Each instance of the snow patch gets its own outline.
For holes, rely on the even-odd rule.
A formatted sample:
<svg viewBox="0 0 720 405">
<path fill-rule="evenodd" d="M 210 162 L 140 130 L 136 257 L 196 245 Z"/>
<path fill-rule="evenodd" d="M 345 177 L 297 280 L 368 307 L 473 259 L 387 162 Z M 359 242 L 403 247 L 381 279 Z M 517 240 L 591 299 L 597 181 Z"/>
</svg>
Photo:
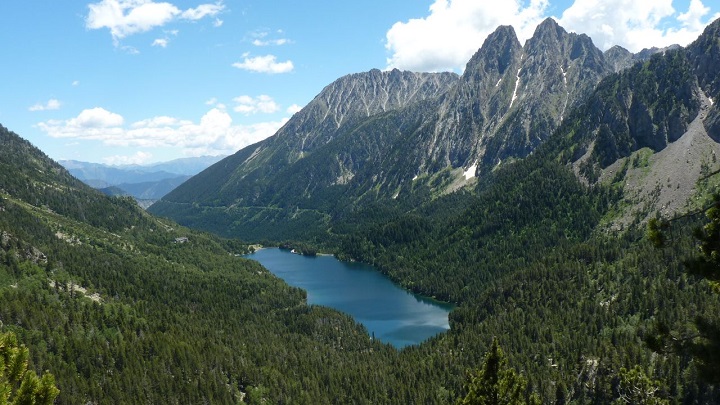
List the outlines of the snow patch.
<svg viewBox="0 0 720 405">
<path fill-rule="evenodd" d="M 567 76 L 567 71 L 562 68 L 564 67 L 560 66 L 560 70 L 561 70 L 563 76 L 563 80 L 566 91 L 566 98 L 560 116 L 560 121 L 562 121 L 564 117 L 564 114 L 566 110 L 569 99 L 569 91 L 567 85 L 567 79 L 566 74 Z"/>
<path fill-rule="evenodd" d="M 466 180 L 468 180 L 475 177 L 475 175 L 477 168 L 477 163 L 475 163 L 466 170 L 463 174 Z"/>
<path fill-rule="evenodd" d="M 418 179 L 418 175 L 415 175 L 412 179 L 412 181 L 414 181 Z"/>
<path fill-rule="evenodd" d="M 502 80 L 502 78 L 500 78 L 496 84 L 495 87 L 498 87 L 500 84 Z"/>
<path fill-rule="evenodd" d="M 522 68 L 519 68 L 516 77 L 516 81 L 514 90 L 509 108 L 512 108 L 514 102 L 517 98 L 517 92 L 520 82 L 520 75 Z"/>
<path fill-rule="evenodd" d="M 708 99 L 710 103 L 711 106 L 714 105 L 714 102 L 712 98 L 708 97 Z"/>
</svg>

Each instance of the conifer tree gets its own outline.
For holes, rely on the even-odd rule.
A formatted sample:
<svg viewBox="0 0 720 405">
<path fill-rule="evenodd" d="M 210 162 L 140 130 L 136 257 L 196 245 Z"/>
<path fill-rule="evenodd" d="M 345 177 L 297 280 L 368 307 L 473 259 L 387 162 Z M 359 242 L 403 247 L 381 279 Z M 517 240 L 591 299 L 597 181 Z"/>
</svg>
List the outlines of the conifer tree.
<svg viewBox="0 0 720 405">
<path fill-rule="evenodd" d="M 699 334 L 686 334 L 680 337 L 674 336 L 668 325 L 661 323 L 655 324 L 655 330 L 645 337 L 646 342 L 652 350 L 660 352 L 669 351 L 690 353 L 696 361 L 701 378 L 710 383 L 720 383 L 720 326 L 717 319 L 709 319 L 699 316 L 694 321 Z M 720 293 L 720 194 L 714 194 L 713 199 L 713 204 L 704 211 L 707 221 L 704 226 L 694 231 L 694 236 L 698 243 L 698 252 L 684 263 L 688 273 L 703 277 L 715 292 Z M 664 248 L 667 240 L 663 232 L 669 228 L 669 223 L 651 219 L 648 224 L 647 238 L 658 248 Z"/>
<path fill-rule="evenodd" d="M 19 344 L 16 337 L 13 333 L 6 333 L 0 336 L 0 404 L 21 405 L 19 404 L 46 405 L 51 405 L 59 393 L 52 374 L 45 372 L 41 378 L 33 371 L 28 369 L 29 349 Z"/>
<path fill-rule="evenodd" d="M 505 356 L 496 339 L 492 340 L 491 346 L 486 355 L 482 368 L 472 377 L 468 387 L 468 392 L 466 396 L 458 401 L 458 405 L 502 405 L 540 404 L 539 398 L 535 393 L 527 397 L 527 380 L 508 365 Z"/>
<path fill-rule="evenodd" d="M 720 293 L 720 195 L 715 195 L 713 205 L 704 212 L 708 221 L 702 228 L 696 230 L 694 234 L 699 243 L 698 249 L 699 253 L 685 263 L 688 271 L 692 274 L 698 275 L 706 279 L 715 292 Z M 696 325 L 700 333 L 700 338 L 694 340 L 691 346 L 691 351 L 698 362 L 698 366 L 701 376 L 708 381 L 714 383 L 720 383 L 720 327 L 717 323 L 717 319 L 714 320 L 698 317 Z"/>
<path fill-rule="evenodd" d="M 636 366 L 629 370 L 623 367 L 619 373 L 619 398 L 615 400 L 614 405 L 630 404 L 637 405 L 666 405 L 670 402 L 660 397 L 661 383 L 656 380 L 652 380 L 645 374 L 640 366 Z"/>
</svg>

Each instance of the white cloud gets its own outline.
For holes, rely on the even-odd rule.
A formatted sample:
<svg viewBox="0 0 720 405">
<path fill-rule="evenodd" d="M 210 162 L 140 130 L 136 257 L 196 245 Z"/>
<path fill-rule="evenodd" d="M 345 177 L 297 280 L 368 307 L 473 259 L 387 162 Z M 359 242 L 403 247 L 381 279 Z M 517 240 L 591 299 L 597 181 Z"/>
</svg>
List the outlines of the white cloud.
<svg viewBox="0 0 720 405">
<path fill-rule="evenodd" d="M 99 141 L 108 146 L 151 148 L 178 148 L 183 150 L 185 154 L 192 156 L 204 154 L 228 154 L 273 135 L 279 128 L 287 122 L 287 118 L 278 121 L 264 122 L 248 125 L 234 125 L 232 118 L 223 108 L 216 107 L 211 109 L 197 122 L 166 116 L 158 116 L 135 122 L 126 127 L 123 117 L 101 108 L 95 108 L 82 111 L 77 117 L 66 120 L 51 120 L 36 124 L 39 128 L 53 138 L 66 138 Z"/>
<path fill-rule="evenodd" d="M 57 110 L 61 107 L 61 103 L 59 100 L 55 99 L 49 99 L 45 104 L 39 103 L 36 104 L 30 107 L 29 106 L 29 111 L 38 111 Z"/>
<path fill-rule="evenodd" d="M 164 48 L 166 48 L 169 42 L 169 40 L 164 38 L 158 38 L 153 41 L 152 46 L 158 46 Z"/>
<path fill-rule="evenodd" d="M 265 113 L 267 114 L 274 113 L 280 110 L 280 106 L 268 95 L 261 95 L 255 98 L 245 95 L 232 99 L 237 105 L 232 109 L 235 111 L 247 115 L 259 113 Z"/>
<path fill-rule="evenodd" d="M 126 53 L 132 55 L 136 55 L 140 53 L 140 51 L 136 48 L 132 46 L 123 46 L 119 48 Z"/>
<path fill-rule="evenodd" d="M 252 44 L 255 46 L 272 46 L 270 45 L 279 46 L 284 45 L 288 43 L 288 40 L 284 38 L 279 38 L 281 39 L 272 39 L 268 40 L 258 39 L 253 40 Z"/>
<path fill-rule="evenodd" d="M 134 34 L 149 31 L 157 27 L 163 26 L 177 19 L 182 19 L 194 21 L 209 16 L 214 16 L 221 12 L 225 6 L 220 2 L 213 4 L 202 4 L 195 8 L 191 8 L 184 11 L 169 2 L 155 2 L 151 0 L 102 0 L 101 2 L 88 5 L 89 12 L 85 22 L 88 29 L 100 29 L 105 28 L 109 29 L 115 43 L 118 44 L 119 40 Z"/>
<path fill-rule="evenodd" d="M 195 8 L 191 8 L 181 13 L 181 18 L 191 20 L 199 20 L 207 16 L 215 16 L 224 10 L 224 6 L 220 3 L 215 4 L 203 4 Z"/>
<path fill-rule="evenodd" d="M 217 28 L 222 26 L 224 22 L 224 21 L 218 18 L 216 18 L 213 23 L 213 26 Z"/>
<path fill-rule="evenodd" d="M 682 13 L 675 10 L 673 0 L 637 0 L 630 2 L 623 0 L 575 0 L 572 6 L 565 10 L 559 20 L 560 24 L 569 30 L 585 33 L 591 37 L 596 45 L 604 50 L 614 45 L 620 45 L 634 52 L 654 46 L 661 47 L 674 44 L 687 45 L 698 37 L 709 22 L 720 17 L 720 13 L 710 18 L 710 8 L 706 7 L 701 0 L 691 0 L 687 11 Z"/>
<path fill-rule="evenodd" d="M 531 37 L 536 27 L 548 14 L 552 0 L 517 0 L 501 1 L 453 0 L 434 0 L 426 17 L 395 23 L 386 34 L 386 49 L 389 53 L 387 67 L 421 71 L 461 70 L 473 54 L 479 49 L 486 37 L 500 25 L 513 25 L 521 43 Z M 708 23 L 720 17 L 720 12 L 710 17 L 710 9 L 700 0 L 690 0 L 687 10 L 676 10 L 677 0 L 575 0 L 556 20 L 567 30 L 589 35 L 597 46 L 604 50 L 614 45 L 620 45 L 634 52 L 653 46 L 661 47 L 675 44 L 686 45 L 698 37 Z"/>
<path fill-rule="evenodd" d="M 252 44 L 259 47 L 266 46 L 280 46 L 292 43 L 289 39 L 282 37 L 284 33 L 283 30 L 278 30 L 273 34 L 281 36 L 278 38 L 270 38 L 271 34 L 270 32 L 262 30 L 258 30 L 250 34 L 253 39 Z"/>
<path fill-rule="evenodd" d="M 289 60 L 284 62 L 277 62 L 276 56 L 270 55 L 251 57 L 247 53 L 243 55 L 243 62 L 235 62 L 232 66 L 237 68 L 255 72 L 273 74 L 286 73 L 291 72 L 294 68 L 293 62 Z"/>
<path fill-rule="evenodd" d="M 164 37 L 155 39 L 151 45 L 152 46 L 158 46 L 164 48 L 166 48 L 169 44 L 171 35 L 172 36 L 177 36 L 179 32 L 178 30 L 166 30 L 165 33 L 166 34 Z"/>
<path fill-rule="evenodd" d="M 68 121 L 68 125 L 80 128 L 107 128 L 119 126 L 123 124 L 124 118 L 118 114 L 113 113 L 99 107 L 83 110 L 77 117 Z"/>
<path fill-rule="evenodd" d="M 549 0 L 532 0 L 525 6 L 526 1 L 518 0 L 496 1 L 458 0 L 436 0 L 430 7 L 428 17 L 395 23 L 386 34 L 386 48 L 390 55 L 387 61 L 388 67 L 419 71 L 437 71 L 462 69 L 469 59 L 481 46 L 486 37 L 501 25 L 512 25 L 521 40 L 529 38 L 536 27 L 543 19 Z"/>
<path fill-rule="evenodd" d="M 78 80 L 76 80 L 72 82 L 72 86 L 75 87 L 79 86 L 80 85 L 80 81 Z"/>
<path fill-rule="evenodd" d="M 297 104 L 292 104 L 291 106 L 286 109 L 286 112 L 290 114 L 294 114 L 302 110 L 303 107 Z"/>
<path fill-rule="evenodd" d="M 139 151 L 134 154 L 129 156 L 125 155 L 117 155 L 106 157 L 102 159 L 105 164 L 117 166 L 122 165 L 141 165 L 149 162 L 153 156 L 151 153 Z"/>
</svg>

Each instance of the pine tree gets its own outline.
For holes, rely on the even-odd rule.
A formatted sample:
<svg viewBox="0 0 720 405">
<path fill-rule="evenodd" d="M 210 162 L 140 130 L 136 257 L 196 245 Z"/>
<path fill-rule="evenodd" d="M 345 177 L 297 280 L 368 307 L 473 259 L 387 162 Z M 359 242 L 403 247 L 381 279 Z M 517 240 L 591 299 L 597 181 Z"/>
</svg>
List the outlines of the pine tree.
<svg viewBox="0 0 720 405">
<path fill-rule="evenodd" d="M 660 352 L 670 351 L 688 353 L 692 355 L 696 361 L 700 377 L 710 383 L 720 383 L 720 326 L 717 319 L 710 319 L 699 317 L 694 321 L 699 334 L 683 334 L 679 337 L 672 337 L 673 332 L 668 325 L 657 323 L 654 330 L 644 338 L 650 349 Z M 716 194 L 712 205 L 704 211 L 707 221 L 704 226 L 694 231 L 694 236 L 698 243 L 698 253 L 684 263 L 689 273 L 702 277 L 706 280 L 714 291 L 720 293 L 720 195 Z M 667 240 L 663 231 L 669 228 L 669 223 L 651 219 L 648 224 L 647 238 L 658 248 L 664 247 Z"/>
<path fill-rule="evenodd" d="M 458 401 L 458 405 L 502 405 L 540 404 L 539 397 L 535 394 L 527 396 L 527 381 L 523 376 L 516 373 L 514 369 L 508 367 L 506 358 L 496 339 L 493 339 L 491 346 L 486 355 L 482 368 L 471 379 L 466 396 Z"/>
<path fill-rule="evenodd" d="M 646 405 L 663 405 L 670 404 L 668 400 L 659 397 L 659 391 L 661 391 L 661 383 L 656 380 L 652 380 L 645 374 L 640 366 L 636 366 L 629 370 L 623 367 L 619 373 L 619 398 L 615 400 L 614 404 L 619 405 L 623 404 Z"/>
<path fill-rule="evenodd" d="M 52 374 L 46 372 L 41 378 L 33 371 L 28 369 L 29 350 L 24 345 L 19 345 L 16 336 L 12 333 L 0 334 L 0 404 L 16 404 L 51 405 L 59 393 Z"/>
</svg>

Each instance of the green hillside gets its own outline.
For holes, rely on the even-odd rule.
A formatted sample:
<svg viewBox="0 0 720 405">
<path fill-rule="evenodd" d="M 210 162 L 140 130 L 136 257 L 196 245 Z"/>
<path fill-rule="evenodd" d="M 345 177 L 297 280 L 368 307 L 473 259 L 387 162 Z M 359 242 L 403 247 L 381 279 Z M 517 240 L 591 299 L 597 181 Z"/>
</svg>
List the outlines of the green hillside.
<svg viewBox="0 0 720 405">
<path fill-rule="evenodd" d="M 720 402 L 717 354 L 720 296 L 714 283 L 718 267 L 718 206 L 711 198 L 720 192 L 717 121 L 720 96 L 717 75 L 719 20 L 688 48 L 661 53 L 601 80 L 602 54 L 585 48 L 591 41 L 570 35 L 547 21 L 536 37 L 575 45 L 535 67 L 583 54 L 599 84 L 559 120 L 543 106 L 538 139 L 513 139 L 534 133 L 531 125 L 501 135 L 501 149 L 513 158 L 482 170 L 458 164 L 468 138 L 431 139 L 436 128 L 464 128 L 468 121 L 444 121 L 438 109 L 472 114 L 474 106 L 453 104 L 445 90 L 457 77 L 377 71 L 344 78 L 326 94 L 343 94 L 343 80 L 363 91 L 378 80 L 400 89 L 411 83 L 418 99 L 387 110 L 378 101 L 366 116 L 349 100 L 314 104 L 305 116 L 313 125 L 295 121 L 281 134 L 230 156 L 184 184 L 151 211 L 179 219 L 185 227 L 142 211 L 129 197 L 109 197 L 86 186 L 17 135 L 0 126 L 0 332 L 14 332 L 31 350 L 30 369 L 55 375 L 59 403 L 447 404 L 493 388 L 488 362 L 497 360 L 500 386 L 515 378 L 515 403 L 599 404 L 640 403 L 712 404 Z M 407 289 L 457 304 L 450 317 L 451 330 L 422 344 L 399 351 L 374 340 L 347 315 L 307 304 L 305 292 L 289 286 L 256 263 L 240 257 L 250 248 L 236 237 L 283 242 L 371 264 Z M 502 71 L 519 78 L 520 49 L 513 48 L 516 62 L 506 60 Z M 328 111 L 353 114 L 346 126 L 325 120 Z M 563 84 L 565 69 L 537 75 Z M 534 149 L 512 153 L 515 142 Z M 519 107 L 507 114 L 501 117 L 520 117 Z M 541 91 L 521 102 L 543 99 Z M 578 80 L 578 95 L 589 85 Z M 540 79 L 525 88 L 542 88 Z M 496 97 L 510 96 L 500 88 Z"/>
</svg>

